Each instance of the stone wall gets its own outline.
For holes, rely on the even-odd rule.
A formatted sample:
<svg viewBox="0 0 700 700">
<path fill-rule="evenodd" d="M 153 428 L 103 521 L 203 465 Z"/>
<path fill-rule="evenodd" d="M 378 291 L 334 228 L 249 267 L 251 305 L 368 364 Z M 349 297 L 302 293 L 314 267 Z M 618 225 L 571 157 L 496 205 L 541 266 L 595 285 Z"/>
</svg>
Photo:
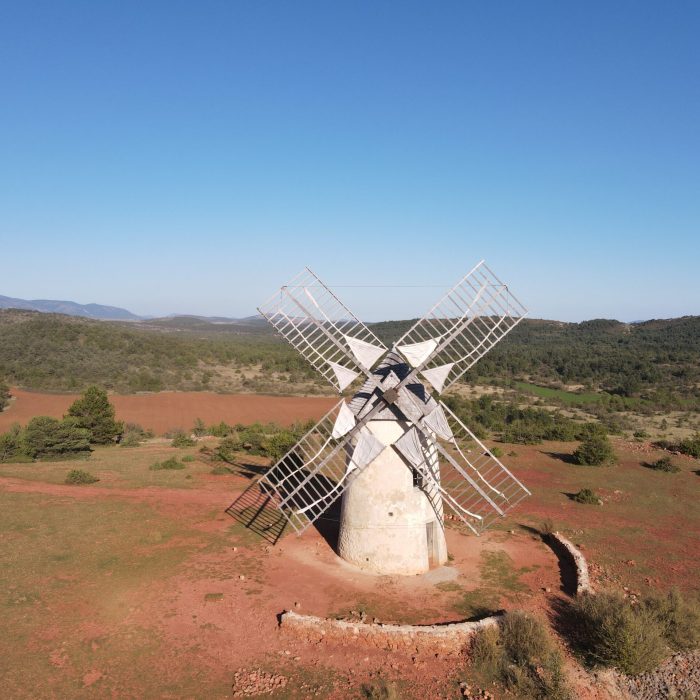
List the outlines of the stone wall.
<svg viewBox="0 0 700 700">
<path fill-rule="evenodd" d="M 553 548 L 561 555 L 566 558 L 573 567 L 576 575 L 576 595 L 580 595 L 584 593 L 592 593 L 593 591 L 590 581 L 588 568 L 586 560 L 582 553 L 571 542 L 558 532 L 553 532 L 547 536 Z"/>
<path fill-rule="evenodd" d="M 292 611 L 282 613 L 280 625 L 282 632 L 302 637 L 311 642 L 324 642 L 342 645 L 359 644 L 382 649 L 402 651 L 409 653 L 426 653 L 459 654 L 478 630 L 498 624 L 499 616 L 493 616 L 472 622 L 461 622 L 427 626 L 413 625 L 372 624 L 331 619 L 299 614 Z"/>
</svg>

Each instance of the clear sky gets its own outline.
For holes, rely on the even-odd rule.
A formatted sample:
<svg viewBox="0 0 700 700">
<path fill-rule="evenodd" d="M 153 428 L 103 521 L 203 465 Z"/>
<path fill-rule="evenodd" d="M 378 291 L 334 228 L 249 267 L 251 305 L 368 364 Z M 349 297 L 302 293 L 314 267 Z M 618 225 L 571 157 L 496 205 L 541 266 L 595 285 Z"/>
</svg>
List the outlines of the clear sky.
<svg viewBox="0 0 700 700">
<path fill-rule="evenodd" d="M 58 298 L 119 305 L 141 314 L 190 313 L 245 316 L 306 264 L 330 284 L 450 285 L 483 257 L 536 316 L 569 320 L 602 317 L 632 320 L 700 313 L 700 2 L 694 1 L 536 2 L 424 2 L 114 1 L 0 1 L 0 294 L 29 298 Z M 340 296 L 365 319 L 413 317 L 424 312 L 441 290 L 339 288 Z"/>
</svg>

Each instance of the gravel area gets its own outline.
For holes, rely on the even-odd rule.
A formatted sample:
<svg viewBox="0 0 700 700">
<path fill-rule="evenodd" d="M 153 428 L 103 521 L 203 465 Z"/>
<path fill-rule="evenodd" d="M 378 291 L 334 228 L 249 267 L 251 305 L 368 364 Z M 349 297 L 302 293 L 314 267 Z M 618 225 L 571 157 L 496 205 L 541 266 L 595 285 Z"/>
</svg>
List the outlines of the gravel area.
<svg viewBox="0 0 700 700">
<path fill-rule="evenodd" d="M 694 700 L 700 697 L 700 651 L 675 654 L 654 671 L 634 677 L 620 676 L 618 683 L 634 698 L 641 700 L 658 700 L 667 698 L 676 700 Z"/>
</svg>

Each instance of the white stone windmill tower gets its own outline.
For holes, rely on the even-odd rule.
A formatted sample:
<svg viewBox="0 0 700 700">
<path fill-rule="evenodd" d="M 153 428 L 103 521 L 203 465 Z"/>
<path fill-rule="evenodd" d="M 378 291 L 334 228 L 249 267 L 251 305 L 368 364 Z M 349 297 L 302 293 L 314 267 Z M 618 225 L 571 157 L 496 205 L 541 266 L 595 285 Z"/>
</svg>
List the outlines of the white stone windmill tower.
<svg viewBox="0 0 700 700">
<path fill-rule="evenodd" d="M 365 569 L 387 574 L 416 574 L 447 561 L 443 509 L 448 509 L 477 535 L 496 518 L 502 516 L 530 493 L 437 396 L 453 384 L 524 317 L 526 311 L 482 261 L 389 349 L 307 268 L 258 310 L 340 394 L 360 375 L 365 382 L 348 403 L 342 398 L 297 444 L 262 477 L 258 485 L 299 535 L 342 496 L 342 505 L 338 552 L 341 557 Z"/>
</svg>

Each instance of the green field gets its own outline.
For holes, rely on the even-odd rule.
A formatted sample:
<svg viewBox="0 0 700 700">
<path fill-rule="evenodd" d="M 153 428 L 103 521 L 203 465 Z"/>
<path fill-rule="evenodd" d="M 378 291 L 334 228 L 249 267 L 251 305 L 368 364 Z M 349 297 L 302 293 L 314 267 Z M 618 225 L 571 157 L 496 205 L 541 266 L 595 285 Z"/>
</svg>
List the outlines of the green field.
<svg viewBox="0 0 700 700">
<path fill-rule="evenodd" d="M 532 394 L 544 399 L 555 399 L 570 405 L 582 405 L 600 402 L 602 397 L 600 393 L 592 392 L 576 393 L 563 390 L 546 387 L 524 382 L 516 382 L 516 387 L 521 391 Z"/>
</svg>

